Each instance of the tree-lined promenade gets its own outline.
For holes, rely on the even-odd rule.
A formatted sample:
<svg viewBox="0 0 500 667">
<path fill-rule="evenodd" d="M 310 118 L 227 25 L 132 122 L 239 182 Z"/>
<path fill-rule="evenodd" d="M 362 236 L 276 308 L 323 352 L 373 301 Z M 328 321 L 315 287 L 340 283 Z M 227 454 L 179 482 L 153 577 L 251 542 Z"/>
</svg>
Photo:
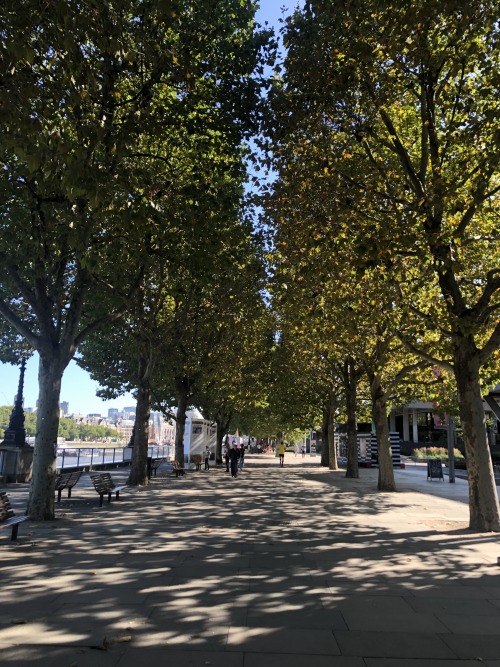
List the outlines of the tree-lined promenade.
<svg viewBox="0 0 500 667">
<path fill-rule="evenodd" d="M 335 470 L 334 422 L 347 423 L 349 448 L 347 476 L 357 478 L 356 423 L 360 417 L 375 423 L 380 461 L 379 490 L 396 490 L 389 447 L 387 410 L 417 397 L 435 401 L 438 410 L 459 416 L 469 474 L 471 529 L 500 531 L 500 515 L 486 433 L 482 395 L 500 379 L 499 120 L 498 3 L 445 1 L 412 3 L 309 1 L 282 25 L 283 59 L 276 59 L 274 35 L 254 23 L 255 3 L 243 0 L 144 2 L 135 1 L 59 3 L 40 13 L 39 3 L 29 1 L 20 8 L 9 0 L 0 8 L 0 99 L 2 179 L 0 185 L 0 321 L 2 359 L 13 361 L 35 349 L 40 354 L 40 394 L 29 512 L 32 519 L 52 519 L 60 381 L 68 362 L 75 357 L 100 383 L 105 398 L 134 390 L 137 400 L 131 484 L 147 484 L 147 425 L 152 405 L 177 420 L 176 460 L 184 463 L 183 436 L 186 408 L 195 404 L 218 426 L 218 457 L 224 435 L 234 429 L 264 437 L 322 424 L 325 444 L 323 464 Z M 245 195 L 250 137 L 256 146 L 253 183 L 261 186 L 257 202 Z M 258 172 L 274 176 L 258 183 Z"/>
</svg>

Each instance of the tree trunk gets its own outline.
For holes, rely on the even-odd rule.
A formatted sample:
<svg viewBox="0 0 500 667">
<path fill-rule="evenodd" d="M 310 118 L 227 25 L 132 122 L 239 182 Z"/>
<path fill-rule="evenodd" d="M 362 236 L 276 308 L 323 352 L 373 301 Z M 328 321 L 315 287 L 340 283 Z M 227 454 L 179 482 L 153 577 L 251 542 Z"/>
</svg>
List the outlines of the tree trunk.
<svg viewBox="0 0 500 667">
<path fill-rule="evenodd" d="M 222 463 L 222 444 L 225 436 L 225 432 L 223 430 L 222 423 L 217 420 L 216 423 L 217 428 L 216 441 L 215 463 Z"/>
<path fill-rule="evenodd" d="M 180 466 L 184 466 L 184 434 L 186 418 L 188 395 L 187 385 L 184 379 L 180 379 L 176 382 L 177 394 L 176 434 L 175 439 L 175 460 Z"/>
<path fill-rule="evenodd" d="M 500 515 L 498 498 L 491 458 L 487 440 L 485 417 L 479 378 L 479 362 L 472 342 L 465 340 L 456 343 L 454 358 L 454 369 L 457 387 L 460 416 L 466 456 L 469 486 L 469 502 L 470 528 L 479 532 L 500 531 Z"/>
<path fill-rule="evenodd" d="M 330 422 L 328 430 L 329 452 L 329 469 L 334 470 L 339 470 L 338 462 L 337 451 L 335 444 L 335 428 L 333 419 L 332 415 Z"/>
<path fill-rule="evenodd" d="M 222 417 L 219 411 L 219 415 L 216 420 L 217 431 L 215 459 L 216 463 L 222 463 L 222 444 L 225 436 L 227 435 L 231 418 L 231 416 L 227 417 L 226 413 L 226 418 Z"/>
<path fill-rule="evenodd" d="M 344 370 L 343 377 L 346 400 L 347 436 L 347 457 L 346 478 L 359 478 L 358 448 L 357 445 L 357 387 L 358 380 L 353 358 L 349 359 L 344 366 Z"/>
<path fill-rule="evenodd" d="M 379 467 L 378 488 L 381 491 L 396 491 L 396 489 L 390 444 L 389 428 L 385 395 L 382 389 L 379 379 L 375 377 L 371 383 L 372 401 L 372 413 L 376 431 Z"/>
<path fill-rule="evenodd" d="M 33 461 L 32 477 L 27 512 L 32 520 L 54 520 L 54 504 L 58 431 L 60 415 L 60 407 L 59 403 L 62 377 L 65 366 L 60 360 L 60 353 L 56 352 L 50 353 L 40 352 L 39 370 L 38 371 L 39 395 L 37 412 L 36 433 Z"/>
<path fill-rule="evenodd" d="M 147 485 L 149 481 L 147 473 L 147 463 L 149 432 L 150 407 L 151 403 L 151 389 L 149 379 L 143 378 L 137 390 L 137 401 L 135 425 L 134 442 L 132 453 L 132 463 L 128 483 L 131 485 Z"/>
<path fill-rule="evenodd" d="M 323 442 L 328 442 L 327 453 L 324 464 L 322 454 L 322 464 L 328 467 L 332 470 L 338 470 L 338 464 L 337 453 L 335 445 L 335 416 L 337 408 L 337 402 L 335 393 L 331 388 L 328 392 L 328 397 L 326 407 L 324 410 L 323 431 Z"/>
<path fill-rule="evenodd" d="M 329 405 L 327 404 L 323 410 L 322 433 L 322 439 L 321 462 L 321 466 L 328 467 L 329 463 L 329 428 L 330 414 Z"/>
</svg>

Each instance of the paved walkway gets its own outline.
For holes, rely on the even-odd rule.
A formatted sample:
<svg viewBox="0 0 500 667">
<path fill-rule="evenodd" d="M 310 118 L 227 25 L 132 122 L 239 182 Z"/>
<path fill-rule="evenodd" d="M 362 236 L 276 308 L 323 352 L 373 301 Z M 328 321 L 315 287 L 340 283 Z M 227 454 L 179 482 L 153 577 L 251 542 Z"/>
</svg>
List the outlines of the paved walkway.
<svg viewBox="0 0 500 667">
<path fill-rule="evenodd" d="M 0 532 L 0 664 L 4 667 L 134 667 L 138 665 L 184 667 L 453 667 L 500 666 L 500 536 L 468 532 L 467 482 L 426 482 L 426 467 L 414 466 L 396 472 L 399 494 L 377 493 L 375 470 L 361 470 L 361 480 L 349 480 L 319 467 L 316 459 L 287 456 L 282 470 L 273 457 L 248 456 L 246 470 L 233 480 L 222 469 L 193 473 L 179 479 L 161 470 L 150 486 L 122 491 L 122 500 L 98 508 L 98 496 L 83 477 L 70 499 L 62 498 L 55 522 L 21 524 L 18 543 L 10 543 L 8 530 Z M 26 505 L 27 485 L 9 485 L 6 489 L 19 511 Z M 123 479 L 126 472 L 118 470 L 112 476 Z"/>
</svg>

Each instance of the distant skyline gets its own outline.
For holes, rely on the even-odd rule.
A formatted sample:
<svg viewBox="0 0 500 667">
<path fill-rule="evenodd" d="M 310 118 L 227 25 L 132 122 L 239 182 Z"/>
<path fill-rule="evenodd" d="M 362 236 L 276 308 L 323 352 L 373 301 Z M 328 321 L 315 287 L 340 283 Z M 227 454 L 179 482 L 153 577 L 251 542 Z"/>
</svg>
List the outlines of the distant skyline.
<svg viewBox="0 0 500 667">
<path fill-rule="evenodd" d="M 116 399 L 106 401 L 95 395 L 100 385 L 92 380 L 87 372 L 80 368 L 72 361 L 64 372 L 60 400 L 69 403 L 68 413 L 78 413 L 85 414 L 96 413 L 106 417 L 108 408 L 117 408 L 120 412 L 125 407 L 135 405 L 135 399 L 129 392 Z M 7 364 L 0 364 L 0 405 L 12 405 L 15 394 L 16 396 L 19 380 L 20 368 Z M 24 386 L 24 408 L 35 408 L 38 397 L 38 355 L 34 355 L 27 363 Z"/>
<path fill-rule="evenodd" d="M 75 362 L 71 362 L 63 374 L 60 401 L 69 403 L 69 413 L 80 413 L 85 414 L 96 413 L 106 417 L 109 408 L 116 408 L 122 411 L 124 407 L 134 405 L 135 401 L 134 397 L 129 393 L 107 402 L 95 395 L 100 385 L 91 379 L 87 372 L 78 367 Z M 256 15 L 257 21 L 263 25 L 267 22 L 269 27 L 274 27 L 278 33 L 279 27 L 279 19 L 289 14 L 298 6 L 302 6 L 302 2 L 283 2 L 283 0 L 262 0 Z M 19 377 L 19 368 L 8 364 L 0 364 L 0 405 L 12 405 L 18 387 Z M 34 355 L 28 362 L 25 376 L 24 391 L 24 408 L 35 408 L 38 397 L 38 355 Z"/>
</svg>

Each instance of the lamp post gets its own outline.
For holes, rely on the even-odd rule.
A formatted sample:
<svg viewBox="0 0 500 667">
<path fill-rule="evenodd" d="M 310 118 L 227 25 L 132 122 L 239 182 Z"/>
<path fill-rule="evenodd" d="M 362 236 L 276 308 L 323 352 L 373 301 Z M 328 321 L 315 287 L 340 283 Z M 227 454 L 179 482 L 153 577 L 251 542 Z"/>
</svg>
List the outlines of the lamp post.
<svg viewBox="0 0 500 667">
<path fill-rule="evenodd" d="M 0 446 L 0 475 L 2 475 L 7 483 L 16 482 L 28 482 L 31 478 L 31 474 L 33 455 L 33 448 L 26 443 L 25 418 L 23 408 L 23 390 L 26 361 L 23 356 L 21 363 L 21 367 L 18 391 L 10 418 L 8 427 L 5 431 L 4 439 Z"/>
<path fill-rule="evenodd" d="M 10 418 L 8 427 L 5 431 L 3 445 L 14 446 L 21 448 L 26 446 L 25 417 L 23 407 L 23 391 L 26 360 L 23 356 L 21 363 L 20 378 L 15 403 Z"/>
</svg>

